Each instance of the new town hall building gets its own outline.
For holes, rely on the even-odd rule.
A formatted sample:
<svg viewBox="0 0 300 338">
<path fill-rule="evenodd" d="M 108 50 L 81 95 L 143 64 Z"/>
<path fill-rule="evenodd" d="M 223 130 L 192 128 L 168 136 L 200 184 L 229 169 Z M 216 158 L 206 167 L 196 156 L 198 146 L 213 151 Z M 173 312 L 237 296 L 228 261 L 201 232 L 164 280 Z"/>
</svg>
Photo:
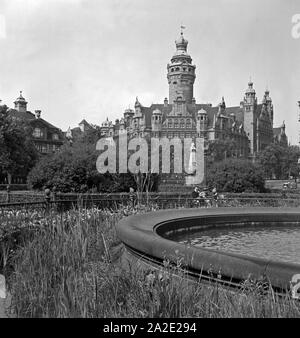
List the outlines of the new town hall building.
<svg viewBox="0 0 300 338">
<path fill-rule="evenodd" d="M 227 107 L 223 97 L 215 108 L 210 104 L 198 104 L 194 96 L 193 87 L 196 76 L 196 67 L 187 51 L 188 42 L 181 31 L 180 37 L 176 41 L 176 51 L 167 67 L 167 76 L 169 87 L 169 99 L 165 98 L 163 103 L 153 104 L 149 107 L 143 106 L 137 98 L 133 109 L 125 109 L 124 116 L 120 120 L 116 120 L 114 124 L 108 119 L 102 123 L 100 135 L 113 137 L 126 130 L 130 136 L 137 136 L 166 137 L 170 138 L 177 137 L 204 137 L 206 142 L 229 138 L 235 141 L 236 146 L 235 153 L 237 157 L 253 157 L 271 143 L 275 141 L 287 146 L 287 140 L 284 123 L 278 128 L 273 128 L 274 110 L 269 91 L 265 91 L 261 103 L 258 102 L 252 81 L 249 82 L 243 99 L 238 106 Z"/>
</svg>

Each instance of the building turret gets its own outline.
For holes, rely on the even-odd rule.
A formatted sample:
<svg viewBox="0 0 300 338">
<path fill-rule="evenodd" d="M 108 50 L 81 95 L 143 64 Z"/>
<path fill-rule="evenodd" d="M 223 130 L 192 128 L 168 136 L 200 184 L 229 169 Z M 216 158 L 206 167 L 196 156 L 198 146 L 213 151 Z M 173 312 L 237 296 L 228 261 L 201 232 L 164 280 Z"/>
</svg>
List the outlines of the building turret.
<svg viewBox="0 0 300 338">
<path fill-rule="evenodd" d="M 26 114 L 27 110 L 27 103 L 28 103 L 22 95 L 22 91 L 20 91 L 20 95 L 16 100 L 14 103 L 15 105 L 15 109 L 19 111 L 20 112 L 25 112 Z"/>
<path fill-rule="evenodd" d="M 250 105 L 255 105 L 253 104 L 257 103 L 255 88 L 254 90 L 253 86 L 253 82 L 250 80 L 248 83 L 248 87 L 245 93 L 244 103 Z"/>
<path fill-rule="evenodd" d="M 267 89 L 266 89 L 263 100 L 263 104 L 265 104 L 266 108 L 267 111 L 271 122 L 272 128 L 273 126 L 273 124 L 274 114 L 272 100 L 269 94 L 270 94 L 270 91 Z"/>
<path fill-rule="evenodd" d="M 101 128 L 101 136 L 109 136 L 109 130 L 112 124 L 112 122 L 108 120 L 108 118 L 102 123 Z"/>
<path fill-rule="evenodd" d="M 225 102 L 224 97 L 222 97 L 222 101 L 219 103 L 218 108 L 218 117 L 219 117 L 223 114 L 225 113 L 226 106 Z"/>
<path fill-rule="evenodd" d="M 191 56 L 187 54 L 187 49 L 188 41 L 184 38 L 182 30 L 180 36 L 175 42 L 176 46 L 176 51 L 171 59 L 171 63 L 167 64 L 167 77 L 169 85 L 169 101 L 171 105 L 176 100 L 178 96 L 178 92 L 183 94 L 182 99 L 188 103 L 192 103 L 193 95 L 193 86 L 195 79 L 195 65 L 192 64 L 192 60 Z"/>
<path fill-rule="evenodd" d="M 132 119 L 134 115 L 134 111 L 132 109 L 128 108 L 129 109 L 126 109 L 124 113 L 124 118 L 126 122 L 126 120 L 130 120 Z"/>
<path fill-rule="evenodd" d="M 119 124 L 119 132 L 121 133 L 125 133 L 125 131 L 126 133 L 125 122 L 124 118 L 121 118 Z"/>
<path fill-rule="evenodd" d="M 205 135 L 205 131 L 207 130 L 208 122 L 208 118 L 207 113 L 202 107 L 202 109 L 198 111 L 196 119 L 196 123 L 197 133 L 198 137 L 204 137 Z"/>
<path fill-rule="evenodd" d="M 162 113 L 159 109 L 155 109 L 152 113 L 152 132 L 154 132 L 156 136 L 156 134 L 161 131 L 162 127 Z M 157 136 L 159 136 L 158 134 Z"/>
<path fill-rule="evenodd" d="M 251 155 L 255 154 L 257 150 L 257 140 L 256 142 L 257 134 L 257 126 L 256 117 L 257 119 L 256 113 L 257 101 L 255 89 L 253 87 L 253 82 L 250 80 L 248 84 L 248 87 L 245 93 L 243 108 L 244 110 L 244 129 L 250 141 L 250 151 Z"/>
<path fill-rule="evenodd" d="M 135 108 L 135 112 L 134 117 L 141 117 L 142 115 L 141 109 L 142 107 L 141 103 L 138 101 L 138 97 L 136 97 Z"/>
</svg>

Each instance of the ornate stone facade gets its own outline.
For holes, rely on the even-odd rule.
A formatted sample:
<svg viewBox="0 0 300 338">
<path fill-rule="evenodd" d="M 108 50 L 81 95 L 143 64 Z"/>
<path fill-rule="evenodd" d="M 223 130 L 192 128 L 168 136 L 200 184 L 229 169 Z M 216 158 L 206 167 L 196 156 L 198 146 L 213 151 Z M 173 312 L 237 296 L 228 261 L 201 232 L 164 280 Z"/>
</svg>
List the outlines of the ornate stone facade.
<svg viewBox="0 0 300 338">
<path fill-rule="evenodd" d="M 153 104 L 149 107 L 143 106 L 137 98 L 133 109 L 125 110 L 123 119 L 116 120 L 114 125 L 108 118 L 101 126 L 101 135 L 115 137 L 121 132 L 127 132 L 132 136 L 166 137 L 170 138 L 177 137 L 181 138 L 188 137 L 204 137 L 206 142 L 228 138 L 233 139 L 236 145 L 235 153 L 236 157 L 253 157 L 277 138 L 277 128 L 273 129 L 274 110 L 269 90 L 265 91 L 262 102 L 258 103 L 255 90 L 250 79 L 243 99 L 238 106 L 227 107 L 223 97 L 218 106 L 214 107 L 210 104 L 204 104 L 196 103 L 193 92 L 193 85 L 196 77 L 195 72 L 196 67 L 192 63 L 192 58 L 187 52 L 188 42 L 181 31 L 180 38 L 175 41 L 176 51 L 167 67 L 167 76 L 169 87 L 169 99 L 165 98 L 163 104 Z M 285 135 L 285 128 L 281 128 L 282 140 Z"/>
</svg>

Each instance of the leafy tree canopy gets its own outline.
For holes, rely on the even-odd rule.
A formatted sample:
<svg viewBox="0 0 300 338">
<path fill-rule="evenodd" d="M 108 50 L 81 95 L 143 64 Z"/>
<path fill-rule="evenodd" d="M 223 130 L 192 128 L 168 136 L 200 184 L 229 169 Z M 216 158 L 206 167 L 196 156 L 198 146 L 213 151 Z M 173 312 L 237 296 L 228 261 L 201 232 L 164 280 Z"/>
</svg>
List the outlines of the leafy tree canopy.
<svg viewBox="0 0 300 338">
<path fill-rule="evenodd" d="M 263 173 L 260 167 L 248 160 L 244 159 L 228 159 L 223 161 L 212 164 L 209 169 L 207 173 L 207 185 L 211 188 L 216 187 L 218 191 L 239 193 L 244 192 L 265 192 L 264 184 L 264 180 Z"/>
<path fill-rule="evenodd" d="M 212 162 L 221 161 L 234 156 L 236 147 L 236 142 L 229 138 L 225 138 L 227 139 L 221 140 L 217 139 L 208 143 L 208 147 L 207 154 L 209 158 L 210 162 Z"/>
<path fill-rule="evenodd" d="M 56 187 L 57 190 L 63 192 L 107 192 L 128 191 L 130 187 L 137 188 L 134 179 L 131 174 L 99 174 L 96 168 L 96 162 L 98 154 L 94 143 L 86 143 L 81 140 L 76 142 L 72 145 L 66 144 L 56 153 L 43 157 L 32 170 L 29 175 L 28 180 L 33 189 L 42 189 L 46 187 L 51 188 Z"/>
<path fill-rule="evenodd" d="M 297 177 L 299 174 L 298 160 L 300 157 L 300 150 L 298 146 L 292 146 L 284 147 L 279 144 L 271 144 L 262 151 L 258 156 L 258 162 L 263 169 L 265 177 L 271 179 L 273 178 L 278 179 L 286 179 L 292 176 Z"/>
<path fill-rule="evenodd" d="M 28 172 L 32 167 L 37 159 L 38 155 L 31 138 L 32 129 L 26 121 L 14 120 L 9 116 L 7 106 L 0 106 L 0 150 L 1 148 L 0 157 L 0 172 L 8 177 L 13 175 L 26 176 Z"/>
</svg>

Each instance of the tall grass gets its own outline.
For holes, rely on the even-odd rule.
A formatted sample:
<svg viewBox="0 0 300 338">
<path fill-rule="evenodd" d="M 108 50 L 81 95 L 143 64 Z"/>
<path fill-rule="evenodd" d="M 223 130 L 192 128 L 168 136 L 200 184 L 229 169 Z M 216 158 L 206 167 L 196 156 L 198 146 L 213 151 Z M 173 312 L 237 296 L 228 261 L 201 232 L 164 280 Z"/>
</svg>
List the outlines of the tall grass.
<svg viewBox="0 0 300 338">
<path fill-rule="evenodd" d="M 15 253 L 13 259 L 14 271 L 9 280 L 9 285 L 12 296 L 12 313 L 19 317 L 151 317 L 257 317 L 300 317 L 300 309 L 298 304 L 288 296 L 280 300 L 272 292 L 262 297 L 255 286 L 251 288 L 245 287 L 235 293 L 227 291 L 214 284 L 206 285 L 190 281 L 180 269 L 180 263 L 174 268 L 166 261 L 164 267 L 159 270 L 144 269 L 133 263 L 125 266 L 120 258 L 122 248 L 116 235 L 115 224 L 123 216 L 138 210 L 125 210 L 113 213 L 94 209 L 88 210 L 78 209 L 60 214 L 53 212 L 43 218 L 42 225 L 32 238 L 28 239 Z M 175 268 L 176 275 L 173 274 Z"/>
</svg>

